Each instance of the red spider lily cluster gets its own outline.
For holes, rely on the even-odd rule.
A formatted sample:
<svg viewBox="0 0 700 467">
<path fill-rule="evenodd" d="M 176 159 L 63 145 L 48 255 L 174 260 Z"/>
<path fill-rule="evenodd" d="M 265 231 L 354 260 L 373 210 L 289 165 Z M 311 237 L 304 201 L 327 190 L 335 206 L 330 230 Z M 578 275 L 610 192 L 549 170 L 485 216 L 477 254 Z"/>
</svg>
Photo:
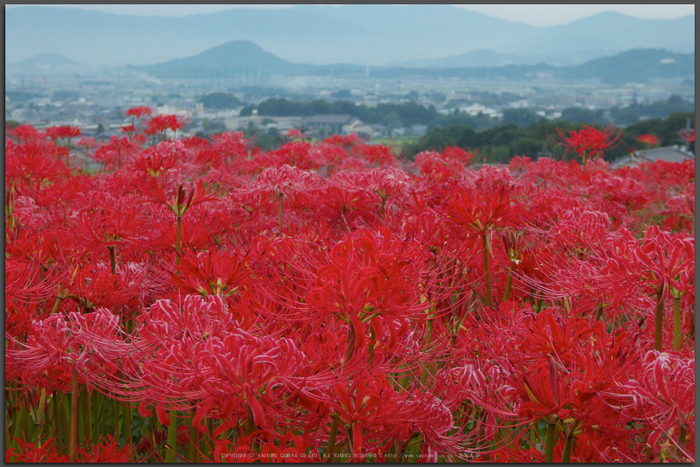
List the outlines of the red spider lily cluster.
<svg viewBox="0 0 700 467">
<path fill-rule="evenodd" d="M 637 140 L 641 143 L 645 144 L 648 147 L 653 147 L 657 146 L 661 143 L 661 139 L 658 137 L 654 135 L 650 134 L 642 134 L 637 137 Z"/>
<path fill-rule="evenodd" d="M 569 162 L 515 158 L 507 167 L 472 167 L 475 155 L 456 148 L 420 153 L 412 163 L 401 159 L 388 147 L 367 145 L 355 137 L 335 136 L 319 142 L 295 141 L 269 152 L 260 151 L 238 133 L 225 133 L 211 141 L 195 138 L 146 143 L 155 124 L 135 122 L 126 134 L 104 143 L 86 142 L 104 168 L 95 174 L 65 164 L 70 149 L 26 125 L 7 134 L 5 187 L 6 461 L 11 462 L 425 462 L 448 461 L 515 462 L 691 462 L 695 461 L 694 277 L 694 162 L 645 164 L 611 171 L 605 161 Z M 567 138 L 566 145 L 591 155 L 608 147 L 613 134 L 586 130 Z M 150 114 L 138 107 L 129 111 L 136 121 Z M 168 130 L 178 124 L 161 119 Z"/>
<path fill-rule="evenodd" d="M 616 131 L 612 125 L 604 130 L 600 130 L 587 126 L 577 131 L 571 131 L 568 137 L 564 131 L 557 129 L 557 144 L 566 147 L 568 152 L 574 150 L 582 160 L 585 168 L 589 158 L 597 159 L 601 159 L 605 151 L 613 147 L 619 138 L 621 133 Z"/>
</svg>

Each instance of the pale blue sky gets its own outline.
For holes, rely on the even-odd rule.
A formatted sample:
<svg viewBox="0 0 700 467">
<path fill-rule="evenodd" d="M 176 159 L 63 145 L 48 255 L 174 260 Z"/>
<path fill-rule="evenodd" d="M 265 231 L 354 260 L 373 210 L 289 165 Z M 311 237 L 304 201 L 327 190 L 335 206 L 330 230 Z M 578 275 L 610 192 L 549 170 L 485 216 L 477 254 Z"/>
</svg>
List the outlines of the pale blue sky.
<svg viewBox="0 0 700 467">
<path fill-rule="evenodd" d="M 614 11 L 638 18 L 661 19 L 674 19 L 694 13 L 695 4 L 539 4 L 516 4 L 512 5 L 502 4 L 493 5 L 483 4 L 460 4 L 455 6 L 476 11 L 507 20 L 520 22 L 536 26 L 548 26 L 564 24 L 605 11 Z M 107 4 L 93 5 L 80 4 L 76 5 L 55 5 L 45 4 L 41 6 L 82 8 L 120 14 L 168 16 L 183 16 L 202 13 L 208 13 L 237 8 L 288 8 L 296 5 L 236 5 L 208 4 L 198 5 L 176 4 L 167 5 L 159 4 L 142 5 L 132 4 L 111 5 Z M 6 5 L 6 9 L 18 6 L 28 6 L 27 5 Z"/>
</svg>

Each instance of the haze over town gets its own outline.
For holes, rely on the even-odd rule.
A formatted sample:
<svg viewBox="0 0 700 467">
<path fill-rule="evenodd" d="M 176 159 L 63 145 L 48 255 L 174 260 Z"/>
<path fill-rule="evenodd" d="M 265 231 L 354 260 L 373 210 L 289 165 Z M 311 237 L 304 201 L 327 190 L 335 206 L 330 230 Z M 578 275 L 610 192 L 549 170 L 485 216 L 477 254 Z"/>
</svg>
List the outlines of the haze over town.
<svg viewBox="0 0 700 467">
<path fill-rule="evenodd" d="M 508 123 L 521 126 L 537 120 L 578 119 L 623 126 L 676 111 L 694 111 L 694 5 L 122 5 L 6 5 L 6 120 L 30 123 L 40 128 L 63 123 L 77 124 L 103 137 L 119 133 L 127 107 L 149 105 L 158 113 L 174 113 L 188 119 L 187 134 L 202 134 L 225 130 L 254 129 L 260 134 L 286 131 L 311 115 L 270 115 L 270 100 L 348 102 L 362 108 L 413 103 L 427 110 L 423 122 L 388 113 L 362 124 L 367 138 L 416 138 L 451 122 L 466 123 L 477 129 Z"/>
</svg>

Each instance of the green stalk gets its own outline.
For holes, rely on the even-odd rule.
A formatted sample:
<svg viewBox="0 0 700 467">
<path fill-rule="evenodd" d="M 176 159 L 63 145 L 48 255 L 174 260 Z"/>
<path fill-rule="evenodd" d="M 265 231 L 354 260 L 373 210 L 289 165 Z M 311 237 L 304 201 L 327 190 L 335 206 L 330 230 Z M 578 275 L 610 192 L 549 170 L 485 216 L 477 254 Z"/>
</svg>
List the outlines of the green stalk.
<svg viewBox="0 0 700 467">
<path fill-rule="evenodd" d="M 685 448 L 687 443 L 686 442 L 687 431 L 686 430 L 686 425 L 681 421 L 679 421 L 679 445 Z M 677 450 L 679 456 L 683 456 L 679 448 Z"/>
<path fill-rule="evenodd" d="M 680 297 L 674 297 L 674 349 L 677 350 L 680 348 L 681 342 L 680 338 L 681 336 L 681 325 L 680 320 L 681 316 L 680 311 Z"/>
<path fill-rule="evenodd" d="M 13 437 L 22 439 L 20 436 L 25 428 L 28 415 L 26 400 L 21 405 L 19 411 L 15 415 L 15 419 L 13 425 Z"/>
<path fill-rule="evenodd" d="M 83 422 L 83 431 L 84 437 L 80 439 L 89 438 L 91 433 L 91 420 L 90 399 L 89 394 L 87 390 L 87 385 L 84 385 L 85 390 L 85 394 L 82 400 Z"/>
<path fill-rule="evenodd" d="M 53 308 L 52 309 L 51 314 L 53 314 L 57 312 L 60 307 L 60 306 L 65 298 L 66 297 L 59 296 L 56 301 Z"/>
<path fill-rule="evenodd" d="M 556 424 L 548 424 L 546 434 L 546 442 L 545 449 L 546 447 L 545 458 L 545 463 L 552 463 L 553 459 L 553 455 L 555 440 Z"/>
<path fill-rule="evenodd" d="M 695 317 L 694 308 L 691 308 L 690 321 L 690 327 L 689 336 L 692 341 L 695 342 Z"/>
<path fill-rule="evenodd" d="M 213 418 L 207 418 L 207 430 L 208 440 L 205 441 L 203 452 L 206 457 L 212 459 L 213 457 L 215 446 L 214 434 L 215 426 L 215 422 Z"/>
<path fill-rule="evenodd" d="M 662 299 L 663 295 L 663 286 L 661 286 L 657 292 L 656 320 L 655 321 L 655 342 L 654 349 L 660 352 L 662 349 L 662 334 L 664 315 L 664 304 Z"/>
<path fill-rule="evenodd" d="M 177 438 L 177 418 L 175 417 L 176 411 L 171 411 L 169 415 L 170 417 L 170 424 L 168 428 L 167 435 L 167 441 L 168 449 L 166 449 L 165 458 L 165 463 L 175 463 L 176 456 Z"/>
<path fill-rule="evenodd" d="M 70 432 L 69 445 L 69 463 L 75 463 L 76 461 L 78 438 L 78 428 L 79 396 L 79 382 L 77 369 L 74 367 L 73 371 L 72 382 L 71 407 Z"/>
<path fill-rule="evenodd" d="M 123 428 L 125 436 L 125 441 L 128 445 L 132 443 L 132 410 L 129 405 L 125 403 L 122 405 L 123 423 Z"/>
<path fill-rule="evenodd" d="M 595 318 L 596 321 L 600 321 L 604 309 L 601 303 L 600 302 L 597 306 L 597 310 Z"/>
<path fill-rule="evenodd" d="M 329 438 L 325 455 L 325 457 L 330 457 L 333 463 L 333 453 L 335 449 L 335 446 L 338 428 L 338 421 L 335 417 L 333 419 L 330 430 Z"/>
<path fill-rule="evenodd" d="M 199 445 L 199 441 L 198 436 L 199 432 L 194 425 L 193 421 L 195 416 L 195 411 L 193 407 L 191 411 L 192 413 L 189 422 L 189 428 L 190 442 L 187 447 L 186 459 L 193 463 L 197 463 L 197 446 Z"/>
<path fill-rule="evenodd" d="M 98 441 L 103 433 L 102 432 L 103 425 L 104 405 L 101 395 L 98 391 L 94 390 L 91 397 L 92 401 L 92 412 L 94 416 L 92 427 L 92 434 L 91 434 L 93 441 Z"/>
<path fill-rule="evenodd" d="M 374 342 L 370 342 L 368 346 L 368 364 L 372 364 L 374 357 L 374 350 L 375 344 Z M 370 329 L 370 340 L 375 340 L 375 336 L 374 329 L 372 326 Z"/>
<path fill-rule="evenodd" d="M 115 246 L 109 246 L 106 248 L 108 248 L 110 255 L 110 260 L 111 272 L 113 275 L 117 272 L 116 271 Z"/>
<path fill-rule="evenodd" d="M 484 262 L 486 282 L 487 295 L 486 300 L 486 306 L 491 306 L 492 302 L 491 282 L 489 266 L 488 251 L 488 238 L 486 232 L 482 234 L 484 257 Z"/>
<path fill-rule="evenodd" d="M 181 248 L 181 220 L 182 216 L 177 216 L 177 221 L 176 242 L 176 265 L 179 265 L 180 260 Z"/>
<path fill-rule="evenodd" d="M 509 268 L 509 273 L 507 279 L 504 297 L 502 301 L 507 301 L 509 297 L 511 288 L 512 280 L 512 268 Z"/>
<path fill-rule="evenodd" d="M 252 409 L 249 404 L 248 409 L 246 423 L 246 436 L 251 435 L 255 431 L 256 427 L 253 416 Z M 251 444 L 251 449 L 254 451 L 259 451 L 259 447 L 257 442 L 253 441 Z"/>
<path fill-rule="evenodd" d="M 279 227 L 280 235 L 282 234 L 283 224 L 283 199 L 284 195 L 283 193 L 279 193 Z"/>
<path fill-rule="evenodd" d="M 572 446 L 573 434 L 568 434 L 567 436 L 562 458 L 562 463 L 570 463 L 571 448 Z"/>
<path fill-rule="evenodd" d="M 58 423 L 58 404 L 56 390 L 52 390 L 52 399 L 53 411 L 50 422 L 48 436 L 53 437 L 57 445 L 57 449 L 58 449 L 60 453 L 60 445 L 58 445 L 59 440 L 57 435 Z M 9 437 L 5 438 L 9 440 Z"/>
<path fill-rule="evenodd" d="M 114 435 L 117 439 L 119 435 L 119 406 L 116 397 L 113 399 L 114 417 Z"/>
</svg>

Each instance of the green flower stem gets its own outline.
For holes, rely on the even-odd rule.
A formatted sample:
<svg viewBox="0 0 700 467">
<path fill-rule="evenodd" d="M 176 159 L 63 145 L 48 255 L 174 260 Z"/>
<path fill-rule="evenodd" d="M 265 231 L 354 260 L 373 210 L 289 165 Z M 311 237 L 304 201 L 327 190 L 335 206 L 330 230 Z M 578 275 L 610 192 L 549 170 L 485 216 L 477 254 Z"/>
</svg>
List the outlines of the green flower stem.
<svg viewBox="0 0 700 467">
<path fill-rule="evenodd" d="M 194 425 L 193 421 L 196 414 L 193 407 L 191 411 L 191 416 L 189 422 L 189 430 L 190 442 L 187 447 L 186 459 L 193 463 L 198 463 L 197 454 L 197 448 L 199 445 L 199 432 Z"/>
<path fill-rule="evenodd" d="M 110 260 L 111 272 L 113 275 L 116 274 L 116 264 L 115 251 L 115 247 L 113 246 L 109 246 L 106 248 L 108 248 L 110 255 Z"/>
<path fill-rule="evenodd" d="M 169 414 L 170 420 L 170 424 L 167 431 L 167 443 L 168 447 L 165 454 L 165 463 L 175 463 L 176 455 L 178 424 L 176 416 L 176 411 L 171 411 Z"/>
<path fill-rule="evenodd" d="M 503 301 L 507 301 L 509 298 L 512 282 L 512 275 L 513 273 L 512 268 L 509 268 L 509 271 L 506 284 L 505 292 L 504 296 Z"/>
<path fill-rule="evenodd" d="M 334 417 L 331 425 L 329 437 L 325 457 L 330 457 L 332 463 L 333 461 L 333 453 L 335 449 L 335 446 L 338 429 L 338 420 Z"/>
<path fill-rule="evenodd" d="M 488 251 L 488 238 L 487 233 L 483 233 L 482 236 L 483 243 L 485 275 L 487 293 L 486 302 L 486 306 L 491 306 L 492 302 L 491 282 L 489 266 Z"/>
<path fill-rule="evenodd" d="M 181 216 L 177 216 L 177 220 L 176 241 L 176 265 L 179 265 L 181 252 L 181 234 L 182 216 L 180 215 Z"/>
<path fill-rule="evenodd" d="M 84 437 L 80 439 L 90 438 L 91 434 L 91 420 L 90 399 L 89 394 L 87 390 L 87 385 L 82 385 L 85 389 L 85 394 L 82 398 L 83 424 L 84 425 L 83 430 Z"/>
<path fill-rule="evenodd" d="M 662 335 L 664 315 L 664 304 L 662 299 L 663 295 L 663 287 L 660 287 L 657 292 L 656 318 L 655 323 L 655 343 L 654 347 L 658 352 L 662 351 Z"/>
<path fill-rule="evenodd" d="M 283 224 L 283 199 L 284 195 L 283 193 L 279 193 L 279 227 L 280 235 L 282 234 Z"/>
<path fill-rule="evenodd" d="M 15 418 L 13 424 L 13 437 L 22 439 L 22 432 L 25 428 L 28 415 L 26 400 L 22 402 L 19 411 L 15 414 Z"/>
<path fill-rule="evenodd" d="M 562 458 L 562 463 L 570 463 L 571 448 L 572 446 L 573 434 L 568 434 L 567 436 Z"/>
<path fill-rule="evenodd" d="M 76 463 L 78 437 L 78 429 L 79 397 L 79 382 L 77 369 L 73 367 L 71 404 L 69 450 L 69 463 Z"/>
<path fill-rule="evenodd" d="M 126 404 L 122 404 L 123 425 L 123 429 L 125 436 L 125 442 L 129 445 L 132 441 L 132 410 L 129 405 L 125 403 Z"/>
<path fill-rule="evenodd" d="M 555 440 L 556 428 L 556 424 L 548 424 L 547 426 L 545 446 L 546 451 L 545 452 L 545 463 L 552 463 L 553 459 L 553 455 Z"/>
<path fill-rule="evenodd" d="M 681 336 L 681 325 L 680 320 L 681 316 L 680 311 L 680 297 L 674 297 L 674 349 L 677 350 L 680 348 L 681 342 L 680 338 Z"/>
<path fill-rule="evenodd" d="M 58 396 L 55 390 L 52 393 L 52 398 L 53 412 L 50 423 L 48 436 L 54 438 L 58 452 L 60 452 L 61 448 L 61 439 L 58 435 L 59 419 L 59 406 Z M 9 440 L 9 436 L 5 438 Z"/>
</svg>

